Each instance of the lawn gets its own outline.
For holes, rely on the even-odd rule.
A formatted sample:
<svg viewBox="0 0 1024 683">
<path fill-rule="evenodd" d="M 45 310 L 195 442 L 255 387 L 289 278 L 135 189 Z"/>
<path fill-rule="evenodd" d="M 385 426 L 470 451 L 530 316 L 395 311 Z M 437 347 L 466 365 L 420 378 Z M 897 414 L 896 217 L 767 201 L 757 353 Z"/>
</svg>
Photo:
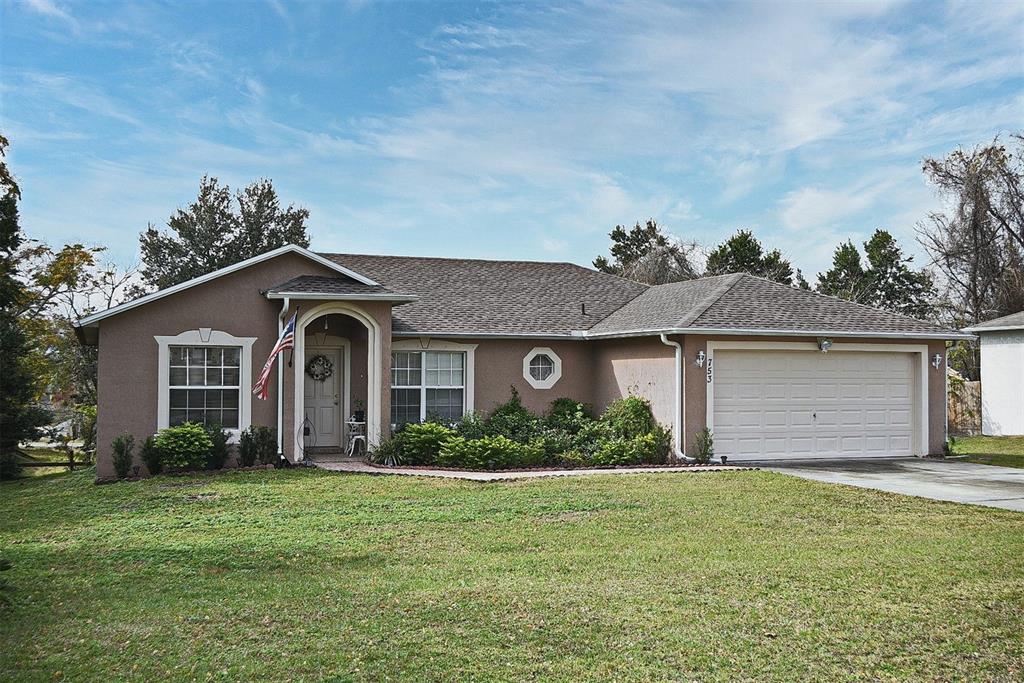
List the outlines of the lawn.
<svg viewBox="0 0 1024 683">
<path fill-rule="evenodd" d="M 1024 666 L 1024 514 L 937 502 L 756 472 L 577 477 L 491 484 L 294 470 L 186 477 L 94 486 L 91 471 L 0 484 L 0 554 L 12 560 L 10 606 L 0 613 L 0 671 L 7 680 L 481 680 L 1020 680 Z"/>
<path fill-rule="evenodd" d="M 981 464 L 1020 468 L 1024 468 L 1024 436 L 993 437 L 979 436 L 955 437 L 954 454 L 966 456 L 962 460 Z"/>
</svg>

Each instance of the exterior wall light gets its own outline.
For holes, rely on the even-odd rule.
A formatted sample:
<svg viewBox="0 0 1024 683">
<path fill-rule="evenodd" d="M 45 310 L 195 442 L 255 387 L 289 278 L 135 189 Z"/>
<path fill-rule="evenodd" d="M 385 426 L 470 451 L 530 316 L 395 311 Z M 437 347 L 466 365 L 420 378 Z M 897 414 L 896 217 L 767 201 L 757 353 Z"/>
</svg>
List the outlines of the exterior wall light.
<svg viewBox="0 0 1024 683">
<path fill-rule="evenodd" d="M 833 344 L 832 340 L 827 338 L 818 338 L 818 346 L 822 353 L 828 353 Z"/>
<path fill-rule="evenodd" d="M 695 361 L 696 366 L 703 367 L 706 358 L 706 354 L 703 350 L 699 350 L 697 354 Z"/>
<path fill-rule="evenodd" d="M 943 359 L 942 355 L 937 353 L 932 358 L 931 363 L 936 370 L 938 370 L 942 363 Z"/>
</svg>

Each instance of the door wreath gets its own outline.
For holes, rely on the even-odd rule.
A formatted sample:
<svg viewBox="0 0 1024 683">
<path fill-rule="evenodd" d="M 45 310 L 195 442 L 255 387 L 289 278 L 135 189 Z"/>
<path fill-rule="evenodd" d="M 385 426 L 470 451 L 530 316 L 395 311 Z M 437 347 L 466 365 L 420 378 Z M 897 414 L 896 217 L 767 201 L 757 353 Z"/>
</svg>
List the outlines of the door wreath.
<svg viewBox="0 0 1024 683">
<path fill-rule="evenodd" d="M 319 354 L 312 357 L 306 364 L 305 370 L 308 375 L 316 381 L 323 382 L 333 375 L 334 368 L 331 360 L 324 355 Z"/>
</svg>

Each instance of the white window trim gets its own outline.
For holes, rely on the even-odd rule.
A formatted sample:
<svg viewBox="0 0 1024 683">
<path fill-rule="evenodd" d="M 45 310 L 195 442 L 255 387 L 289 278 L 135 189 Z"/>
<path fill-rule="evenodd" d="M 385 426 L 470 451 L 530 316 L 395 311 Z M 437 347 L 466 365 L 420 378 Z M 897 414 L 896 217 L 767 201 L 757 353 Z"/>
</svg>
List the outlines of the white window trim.
<svg viewBox="0 0 1024 683">
<path fill-rule="evenodd" d="M 551 389 L 559 380 L 562 375 L 562 363 L 560 358 L 550 347 L 535 347 L 523 358 L 523 377 L 533 388 L 543 390 Z M 552 373 L 546 379 L 540 380 L 534 378 L 530 372 L 530 365 L 533 359 L 540 355 L 546 355 L 552 360 L 553 366 Z"/>
<path fill-rule="evenodd" d="M 463 415 L 475 411 L 475 351 L 478 344 L 469 344 L 426 338 L 406 339 L 392 341 L 391 352 L 415 352 L 438 351 L 461 352 L 465 354 L 465 362 L 463 382 L 464 387 L 429 387 L 434 389 L 455 388 L 463 388 Z M 426 403 L 424 394 L 425 386 L 421 379 L 421 421 L 425 420 Z M 402 388 L 404 387 L 391 387 L 389 374 L 389 388 Z"/>
<path fill-rule="evenodd" d="M 914 419 L 912 453 L 918 456 L 929 455 L 929 374 L 930 366 L 927 345 L 884 343 L 837 343 L 830 346 L 829 353 L 854 352 L 900 352 L 918 355 L 915 377 L 916 407 Z M 714 350 L 791 350 L 821 353 L 817 342 L 765 342 L 743 341 L 707 341 L 705 374 L 706 378 L 706 425 L 709 430 L 714 430 L 713 418 L 714 412 Z"/>
<path fill-rule="evenodd" d="M 237 429 L 227 429 L 232 443 L 237 441 L 241 432 L 251 425 L 252 346 L 256 341 L 257 337 L 236 337 L 225 332 L 204 328 L 182 332 L 173 336 L 153 336 L 158 344 L 158 402 L 157 429 L 161 430 L 169 427 L 169 396 L 170 392 L 169 379 L 169 346 L 230 346 L 241 347 L 240 360 L 240 370 L 239 425 Z"/>
</svg>

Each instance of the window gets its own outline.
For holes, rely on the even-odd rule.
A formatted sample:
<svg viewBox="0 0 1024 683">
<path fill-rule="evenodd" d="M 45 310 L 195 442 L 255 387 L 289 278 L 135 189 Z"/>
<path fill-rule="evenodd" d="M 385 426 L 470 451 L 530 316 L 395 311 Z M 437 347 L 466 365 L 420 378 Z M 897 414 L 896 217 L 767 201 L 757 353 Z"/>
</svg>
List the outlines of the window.
<svg viewBox="0 0 1024 683">
<path fill-rule="evenodd" d="M 547 380 L 553 374 L 554 368 L 554 364 L 551 358 L 546 354 L 539 354 L 530 361 L 529 372 L 532 377 L 536 380 Z"/>
<path fill-rule="evenodd" d="M 187 421 L 208 425 L 219 424 L 226 429 L 237 429 L 239 425 L 241 347 L 213 347 L 169 346 L 169 426 L 179 425 Z"/>
<path fill-rule="evenodd" d="M 256 337 L 237 337 L 222 331 L 202 328 L 170 336 L 154 336 L 158 346 L 158 394 L 156 427 L 160 429 L 190 421 L 207 425 L 218 423 L 231 432 L 231 440 L 236 440 L 240 431 L 250 426 L 251 420 L 252 346 L 256 341 Z"/>
<path fill-rule="evenodd" d="M 411 422 L 421 422 L 429 418 L 447 422 L 455 422 L 464 414 L 466 402 L 466 353 L 461 351 L 395 351 L 392 355 L 391 382 L 391 421 L 396 427 Z"/>
<path fill-rule="evenodd" d="M 523 366 L 523 377 L 534 389 L 550 389 L 557 383 L 561 376 L 562 370 L 560 357 L 551 349 L 546 347 L 538 347 L 533 349 L 524 357 Z"/>
</svg>

